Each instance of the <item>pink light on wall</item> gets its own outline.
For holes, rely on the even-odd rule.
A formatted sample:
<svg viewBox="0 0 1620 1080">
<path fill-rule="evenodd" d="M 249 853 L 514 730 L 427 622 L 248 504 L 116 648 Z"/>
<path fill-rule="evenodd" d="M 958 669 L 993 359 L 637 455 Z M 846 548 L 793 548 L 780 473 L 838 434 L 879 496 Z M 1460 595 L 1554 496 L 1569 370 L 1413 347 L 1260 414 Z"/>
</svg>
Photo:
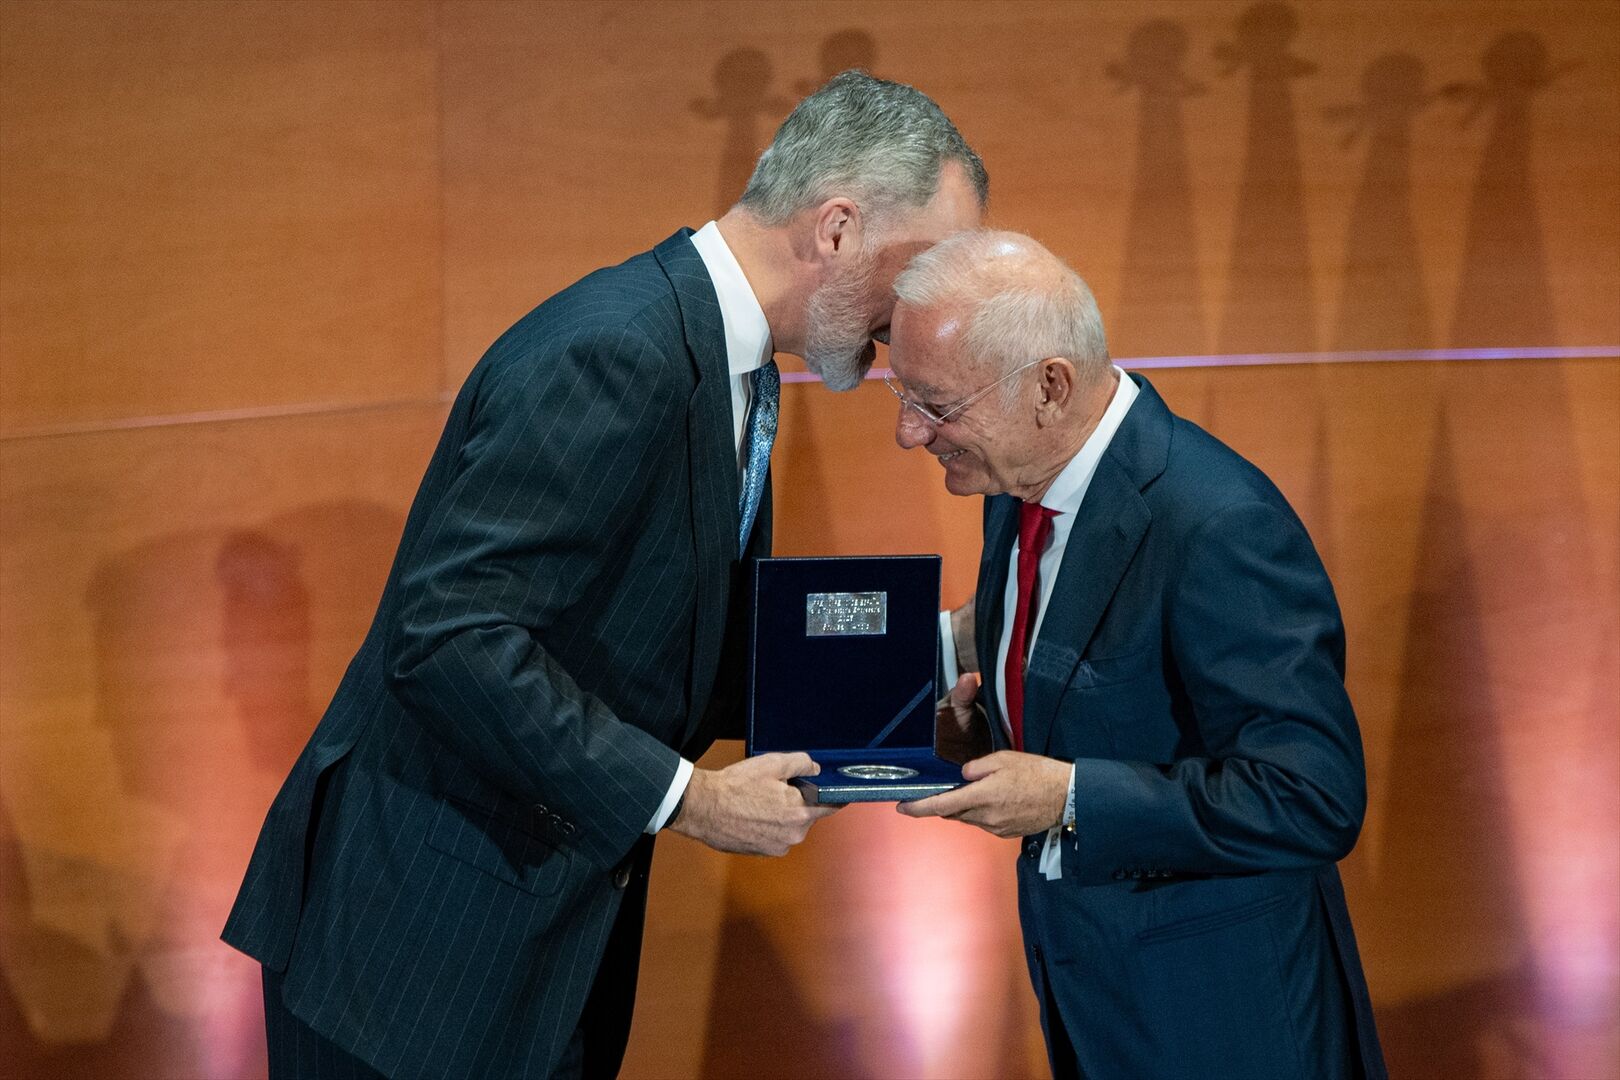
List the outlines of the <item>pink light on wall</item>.
<svg viewBox="0 0 1620 1080">
<path fill-rule="evenodd" d="M 951 821 L 906 819 L 897 814 L 861 811 L 869 816 L 859 850 L 861 862 L 849 878 L 860 894 L 852 906 L 860 918 L 859 939 L 873 945 L 883 995 L 901 1042 L 908 1075 L 920 1078 L 1007 1075 L 1011 1064 L 991 1034 L 1002 1031 L 1009 1010 L 1020 1004 L 1008 1001 L 1009 971 L 1019 965 L 1018 927 L 986 919 L 987 913 L 1014 910 L 1005 895 L 1013 891 L 1015 846 L 972 827 Z"/>
</svg>

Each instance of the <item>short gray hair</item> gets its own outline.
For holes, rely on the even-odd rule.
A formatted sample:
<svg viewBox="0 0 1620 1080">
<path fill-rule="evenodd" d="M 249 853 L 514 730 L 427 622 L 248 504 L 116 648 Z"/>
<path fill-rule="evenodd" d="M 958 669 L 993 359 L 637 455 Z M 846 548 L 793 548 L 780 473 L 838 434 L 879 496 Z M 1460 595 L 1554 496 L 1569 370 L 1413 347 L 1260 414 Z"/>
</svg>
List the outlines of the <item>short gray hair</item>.
<svg viewBox="0 0 1620 1080">
<path fill-rule="evenodd" d="M 769 147 L 762 153 L 739 203 L 767 225 L 781 225 L 798 212 L 841 194 L 854 199 L 868 218 L 884 218 L 892 209 L 923 207 L 934 197 L 945 162 L 953 160 L 964 166 L 982 209 L 988 198 L 988 178 L 982 161 L 935 102 L 916 88 L 852 70 L 839 74 L 799 103 L 779 128 Z"/>
<path fill-rule="evenodd" d="M 1102 377 L 1111 363 L 1101 316 L 1090 289 L 1082 278 L 1038 242 L 1020 233 L 973 229 L 952 235 L 916 256 L 894 282 L 898 302 L 914 308 L 950 308 L 966 321 L 957 348 L 1001 375 L 1033 360 L 1060 356 L 1071 360 L 1084 381 Z M 1017 380 L 1007 383 L 1004 400 L 1017 396 Z"/>
</svg>

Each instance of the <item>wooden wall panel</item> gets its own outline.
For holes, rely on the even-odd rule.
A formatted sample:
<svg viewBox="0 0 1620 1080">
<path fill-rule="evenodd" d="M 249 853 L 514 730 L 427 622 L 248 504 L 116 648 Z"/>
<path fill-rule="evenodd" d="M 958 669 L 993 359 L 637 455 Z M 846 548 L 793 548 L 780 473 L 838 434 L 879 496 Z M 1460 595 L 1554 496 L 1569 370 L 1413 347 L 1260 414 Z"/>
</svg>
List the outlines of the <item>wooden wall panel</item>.
<svg viewBox="0 0 1620 1080">
<path fill-rule="evenodd" d="M 8 1075 L 230 1076 L 263 1071 L 257 967 L 216 941 L 263 814 L 368 625 L 411 496 L 445 413 L 437 405 L 413 408 L 0 442 L 5 528 L 0 546 L 0 932 L 0 1020 Z"/>
<path fill-rule="evenodd" d="M 1276 478 L 1309 527 L 1336 585 L 1347 626 L 1350 691 L 1358 709 L 1368 761 L 1369 814 L 1360 844 L 1343 869 L 1391 1061 L 1402 1075 L 1599 1075 L 1618 1047 L 1616 1025 L 1591 1013 L 1617 1000 L 1620 791 L 1620 580 L 1620 359 L 1609 361 L 1363 364 L 1149 373 L 1174 410 L 1205 424 Z M 944 551 L 948 592 L 971 588 L 979 504 L 945 495 L 935 462 L 879 443 L 893 427 L 896 403 L 871 385 L 825 408 L 819 387 L 790 386 L 782 415 L 801 417 L 775 455 L 784 551 Z M 833 897 L 864 897 L 862 871 L 814 854 L 835 843 L 845 853 L 907 842 L 866 814 L 812 835 L 803 855 L 815 872 L 743 861 L 728 873 L 719 941 L 698 954 L 731 957 L 714 978 L 764 987 L 783 977 L 775 952 L 754 960 L 747 951 L 749 907 L 805 875 Z M 719 996 L 707 1012 L 711 1041 L 718 1026 L 746 1041 L 754 1023 L 835 1031 L 837 1011 L 818 1007 L 815 974 L 794 982 L 799 996 L 756 1008 Z M 671 900 L 671 951 L 704 880 L 666 849 L 654 882 Z M 928 1061 L 897 1048 L 889 1059 L 814 1057 L 805 1071 L 929 1075 Z M 638 1033 L 632 1075 L 653 1076 L 674 1005 L 659 1003 Z M 793 924 L 811 957 L 829 949 L 820 936 L 859 918 L 862 901 L 824 901 L 826 926 Z M 965 840 L 944 858 L 975 873 L 1002 875 L 1006 868 Z M 990 893 L 970 934 L 1017 920 L 1011 897 Z M 1015 944 L 974 976 L 993 985 L 1020 972 Z M 1304 463 L 1283 419 L 1300 413 L 1315 436 Z M 982 1025 L 948 1042 L 958 1064 L 980 1050 Z M 933 1025 L 890 1011 L 894 1029 L 938 1035 Z M 1009 1074 L 1042 1067 L 1038 1046 L 1031 1057 L 1003 1056 Z M 671 962 L 649 947 L 649 976 Z M 966 1065 L 931 1075 L 975 1075 Z M 893 1009 L 877 994 L 867 1008 Z"/>
<path fill-rule="evenodd" d="M 0 199 L 6 210 L 0 221 L 0 432 L 22 433 L 120 418 L 308 402 L 365 402 L 432 396 L 440 389 L 436 10 L 425 3 L 48 3 L 8 3 L 0 17 Z"/>
<path fill-rule="evenodd" d="M 1620 547 L 1620 361 L 1324 366 L 1317 466 L 1303 487 L 1284 489 L 1307 520 L 1338 590 L 1348 633 L 1349 678 L 1368 757 L 1369 812 L 1362 839 L 1343 872 L 1391 1062 L 1403 1075 L 1609 1075 L 1620 1043 L 1612 1017 L 1620 942 L 1615 911 L 1620 910 L 1620 694 L 1620 591 L 1613 569 Z M 1286 478 L 1291 447 L 1265 426 L 1222 423 L 1210 426 L 1273 475 Z M 1187 373 L 1163 372 L 1158 381 L 1175 407 Z M 1257 417 L 1280 403 L 1262 387 L 1244 408 Z M 1215 371 L 1204 381 L 1214 394 L 1230 372 Z"/>
<path fill-rule="evenodd" d="M 649 902 L 660 914 L 649 921 L 641 972 L 642 986 L 656 989 L 639 997 L 624 1077 L 747 1076 L 1041 1077 L 1047 1074 L 1035 1003 L 1021 957 L 1010 847 L 984 834 L 937 821 L 920 825 L 882 805 L 849 807 L 819 826 L 808 840 L 782 860 L 728 859 L 678 836 L 659 842 Z M 740 745 L 720 743 L 700 764 L 716 768 L 740 756 Z"/>
<path fill-rule="evenodd" d="M 648 249 L 684 224 L 700 225 L 711 216 L 706 147 L 685 140 L 687 100 L 704 86 L 676 26 L 691 15 L 688 5 L 534 4 L 504 3 L 450 4 L 443 9 L 444 235 L 447 384 L 456 386 L 494 338 L 538 302 L 586 273 Z"/>
<path fill-rule="evenodd" d="M 556 288 L 723 210 L 786 109 L 827 73 L 856 64 L 923 86 L 945 106 L 990 165 L 994 222 L 1040 236 L 1092 281 L 1118 355 L 1620 345 L 1620 5 L 1579 2 L 1129 0 L 1095 3 L 423 3 L 12 3 L 0 6 L 0 1058 L 32 1075 L 251 1076 L 263 1071 L 253 966 L 214 941 L 265 805 L 366 625 L 377 586 L 452 389 L 495 335 Z M 1368 761 L 1369 822 L 1344 871 L 1391 1063 L 1403 1076 L 1620 1076 L 1620 359 L 1192 368 L 1151 373 L 1169 402 L 1266 468 L 1305 518 L 1339 589 Z M 661 843 L 627 1075 L 1037 1076 L 1046 1069 L 1017 940 L 1009 848 L 974 831 L 863 808 L 840 813 L 784 861 L 725 858 L 673 837 Z M 893 446 L 894 400 L 875 383 L 845 396 L 788 383 L 774 468 L 780 552 L 942 551 L 948 602 L 972 590 L 980 508 L 944 492 L 935 462 Z M 176 415 L 215 410 L 221 423 L 175 423 Z"/>
<path fill-rule="evenodd" d="M 1620 141 L 1620 16 L 1611 4 L 1462 2 L 1253 5 L 1227 0 L 1132 3 L 933 4 L 923 20 L 914 5 L 704 3 L 653 5 L 448 4 L 444 12 L 446 365 L 456 383 L 494 336 L 546 295 L 598 266 L 647 248 L 681 224 L 700 226 L 740 194 L 755 155 L 795 100 L 837 64 L 861 60 L 879 74 L 923 85 L 947 110 L 990 165 L 994 223 L 1031 232 L 1073 263 L 1095 288 L 1118 356 L 1471 345 L 1611 344 L 1620 338 L 1620 160 L 1597 149 Z"/>
</svg>

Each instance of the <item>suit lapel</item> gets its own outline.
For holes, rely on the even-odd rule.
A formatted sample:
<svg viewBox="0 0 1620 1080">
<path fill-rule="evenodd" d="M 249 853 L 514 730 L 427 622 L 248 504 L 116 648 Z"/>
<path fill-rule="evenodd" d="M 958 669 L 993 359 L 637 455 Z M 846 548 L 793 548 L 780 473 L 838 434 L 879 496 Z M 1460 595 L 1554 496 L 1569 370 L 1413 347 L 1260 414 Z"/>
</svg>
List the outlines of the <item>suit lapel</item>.
<svg viewBox="0 0 1620 1080">
<path fill-rule="evenodd" d="M 706 710 L 723 637 L 730 589 L 730 569 L 737 556 L 737 535 L 740 527 L 737 466 L 732 434 L 730 383 L 723 324 L 714 286 L 690 238 L 690 230 L 682 230 L 658 246 L 653 252 L 673 286 L 682 319 L 685 344 L 693 360 L 696 383 L 688 408 L 688 444 L 692 522 L 696 551 L 696 611 L 692 657 L 691 701 L 683 743 L 689 738 Z"/>
<path fill-rule="evenodd" d="M 1171 413 L 1146 379 L 1132 375 L 1139 392 L 1101 460 L 1079 508 L 1028 665 L 1025 688 L 1024 733 L 1027 752 L 1046 754 L 1059 702 L 1144 537 L 1153 517 L 1140 491 L 1161 474 L 1167 462 L 1171 429 Z M 1002 554 L 1004 581 L 1006 551 Z"/>
<path fill-rule="evenodd" d="M 989 720 L 993 745 L 998 749 L 1008 749 L 1005 719 L 1001 711 L 998 692 L 1001 675 L 997 662 L 1002 626 L 1008 562 L 1017 531 L 1017 500 L 1007 496 L 997 496 L 986 500 L 984 532 L 985 550 L 981 561 L 980 578 L 975 600 L 975 645 L 978 655 L 982 684 L 982 699 Z"/>
<path fill-rule="evenodd" d="M 1025 686 L 1024 726 L 1026 751 L 1045 755 L 1059 699 L 1147 530 L 1152 516 L 1133 481 L 1117 462 L 1105 456 L 1093 477 L 1069 537 L 1061 565 L 1029 662 Z"/>
</svg>

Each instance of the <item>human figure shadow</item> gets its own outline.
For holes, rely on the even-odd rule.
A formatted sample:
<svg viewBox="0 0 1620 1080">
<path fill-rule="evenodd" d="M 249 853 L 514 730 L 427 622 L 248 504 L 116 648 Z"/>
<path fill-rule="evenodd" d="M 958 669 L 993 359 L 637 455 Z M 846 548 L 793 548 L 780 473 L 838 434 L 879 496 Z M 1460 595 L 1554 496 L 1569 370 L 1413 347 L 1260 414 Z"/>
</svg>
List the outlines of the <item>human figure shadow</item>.
<svg viewBox="0 0 1620 1080">
<path fill-rule="evenodd" d="M 1515 972 L 1527 945 L 1513 852 L 1509 786 L 1499 728 L 1507 720 L 1493 690 L 1482 626 L 1484 603 L 1464 533 L 1468 522 L 1451 424 L 1442 411 L 1433 434 L 1405 624 L 1406 632 L 1383 797 L 1378 809 L 1380 842 L 1374 862 L 1365 851 L 1346 865 L 1346 884 L 1364 902 L 1355 913 L 1364 954 L 1373 968 L 1403 973 L 1415 968 L 1447 990 L 1380 1012 L 1380 1030 L 1391 1075 L 1432 1076 L 1499 1075 L 1482 1071 L 1481 1048 L 1529 1003 Z"/>
<path fill-rule="evenodd" d="M 96 665 L 94 721 L 57 737 L 74 769 L 74 852 L 30 841 L 42 828 L 5 829 L 8 867 L 0 961 L 12 1004 L 0 1004 L 0 1025 L 33 1060 L 86 1062 L 83 1075 L 245 1075 L 263 1058 L 263 1033 L 256 965 L 217 941 L 265 809 L 370 621 L 403 519 L 370 502 L 346 501 L 304 507 L 232 533 L 199 528 L 162 534 L 101 561 L 86 591 Z M 5 793 L 11 806 L 51 805 L 54 756 L 28 781 L 45 786 Z M 18 1014 L 26 1019 L 26 1034 L 10 1022 Z"/>
<path fill-rule="evenodd" d="M 1338 351 L 1425 349 L 1433 344 L 1432 320 L 1412 212 L 1412 124 L 1435 97 L 1425 89 L 1425 64 L 1410 53 L 1396 52 L 1379 56 L 1363 71 L 1360 101 L 1328 109 L 1326 118 L 1345 127 L 1342 144 L 1347 151 L 1363 141 L 1367 144 L 1361 177 L 1352 203 L 1346 237 L 1339 311 L 1332 338 L 1332 348 Z"/>
<path fill-rule="evenodd" d="M 774 1077 L 858 1076 L 855 1035 L 848 1024 L 818 1022 L 795 987 L 795 978 L 765 930 L 754 919 L 728 900 L 715 971 L 715 984 L 705 1027 L 707 1033 L 700 1076 L 751 1078 L 767 1073 Z"/>
<path fill-rule="evenodd" d="M 1489 113 L 1490 126 L 1469 204 L 1462 268 L 1450 338 L 1456 346 L 1543 346 L 1557 344 L 1557 330 L 1547 272 L 1545 247 L 1533 175 L 1533 102 L 1565 73 L 1578 67 L 1579 63 L 1553 64 L 1541 35 L 1522 31 L 1503 34 L 1490 44 L 1482 58 L 1482 80 L 1443 86 L 1441 94 L 1465 108 L 1460 121 L 1465 127 Z"/>
<path fill-rule="evenodd" d="M 1344 243 L 1341 293 L 1329 346 L 1337 352 L 1420 349 L 1433 346 L 1433 320 L 1412 211 L 1413 124 L 1435 97 L 1425 87 L 1425 64 L 1410 53 L 1394 52 L 1376 57 L 1362 72 L 1359 100 L 1325 109 L 1325 118 L 1342 132 L 1341 145 L 1346 152 L 1365 147 L 1362 169 L 1350 211 Z M 1435 425 L 1437 366 L 1408 364 L 1381 368 L 1378 380 L 1383 422 L 1374 429 L 1358 421 L 1359 410 L 1324 407 L 1317 490 L 1326 490 L 1328 453 L 1342 465 L 1341 483 L 1352 490 L 1367 481 L 1369 461 L 1384 462 L 1376 483 L 1401 528 L 1416 529 L 1421 513 L 1423 475 L 1402 469 L 1398 462 L 1422 456 Z M 1368 369 L 1352 363 L 1316 366 L 1314 390 L 1325 403 L 1351 401 L 1368 387 Z M 1349 574 L 1389 562 L 1377 547 L 1386 541 L 1347 521 L 1343 534 L 1332 538 Z M 1395 655 L 1386 636 L 1360 634 L 1356 655 Z M 1339 581 L 1340 588 L 1356 589 L 1354 577 Z"/>
<path fill-rule="evenodd" d="M 772 89 L 774 70 L 771 60 L 763 51 L 751 48 L 736 48 L 724 54 L 713 68 L 713 96 L 692 98 L 690 110 L 703 119 L 722 121 L 725 126 L 715 202 L 716 217 L 725 212 L 742 194 L 752 173 L 755 159 L 766 143 L 768 130 L 791 106 L 791 102 Z"/>
<path fill-rule="evenodd" d="M 1204 94 L 1207 88 L 1184 73 L 1189 36 L 1181 23 L 1156 18 L 1133 29 L 1123 57 L 1108 64 L 1105 71 L 1121 93 L 1135 92 L 1138 101 L 1133 188 L 1128 218 L 1119 305 L 1109 324 L 1111 343 L 1120 356 L 1197 355 L 1206 348 L 1188 148 L 1182 112 L 1184 100 Z"/>
<path fill-rule="evenodd" d="M 1600 555 L 1579 468 L 1584 448 L 1577 436 L 1570 363 L 1520 360 L 1446 364 L 1439 395 L 1450 436 L 1455 482 L 1464 493 L 1468 529 L 1457 531 L 1452 543 L 1474 552 L 1471 588 L 1477 597 L 1478 651 L 1491 661 L 1478 674 L 1493 690 L 1492 716 L 1472 734 L 1495 742 L 1503 790 L 1470 793 L 1470 815 L 1506 806 L 1510 812 L 1491 824 L 1515 858 L 1513 881 L 1499 885 L 1469 869 L 1462 918 L 1505 901 L 1491 894 L 1510 891 L 1518 911 L 1516 936 L 1487 927 L 1470 934 L 1443 927 L 1458 951 L 1471 939 L 1503 952 L 1461 1004 L 1484 1001 L 1496 1012 L 1470 1029 L 1460 1016 L 1449 1028 L 1476 1032 L 1475 1042 L 1507 1061 L 1500 1069 L 1467 1045 L 1420 1047 L 1422 1054 L 1476 1054 L 1469 1070 L 1482 1075 L 1590 1075 L 1590 1066 L 1548 1065 L 1539 1055 L 1581 1054 L 1581 1039 L 1614 1030 L 1616 987 L 1594 973 L 1614 964 L 1617 854 L 1611 824 L 1620 782 L 1613 725 L 1615 630 L 1612 596 L 1592 587 Z M 1462 265 L 1448 341 L 1460 347 L 1546 346 L 1559 343 L 1534 180 L 1534 101 L 1577 63 L 1556 65 L 1539 34 L 1515 31 L 1495 38 L 1483 53 L 1481 81 L 1447 85 L 1440 93 L 1463 108 L 1462 123 L 1491 117 L 1468 206 Z"/>
<path fill-rule="evenodd" d="M 834 32 L 823 39 L 819 49 L 819 76 L 815 79 L 802 79 L 796 82 L 795 89 L 802 95 L 808 95 L 836 75 L 852 69 L 875 74 L 878 54 L 876 41 L 868 31 L 853 27 Z"/>
<path fill-rule="evenodd" d="M 1250 6 L 1239 15 L 1232 38 L 1214 49 L 1223 76 L 1248 75 L 1248 110 L 1241 180 L 1217 351 L 1224 354 L 1311 352 L 1316 348 L 1315 313 L 1305 215 L 1303 183 L 1292 83 L 1317 71 L 1315 64 L 1296 55 L 1291 47 L 1299 31 L 1299 18 L 1291 5 L 1269 1 Z M 1315 364 L 1276 367 L 1223 367 L 1210 375 L 1205 416 L 1212 430 L 1266 470 L 1305 522 L 1331 571 L 1332 507 L 1329 491 L 1332 476 L 1321 373 Z"/>
<path fill-rule="evenodd" d="M 1300 26 L 1294 8 L 1282 2 L 1265 2 L 1249 6 L 1239 17 L 1232 40 L 1215 47 L 1223 76 L 1248 75 L 1248 106 L 1243 163 L 1228 272 L 1227 297 L 1217 348 L 1224 353 L 1311 351 L 1315 346 L 1315 316 L 1299 142 L 1293 99 L 1293 81 L 1314 73 L 1318 66 L 1291 51 Z"/>
<path fill-rule="evenodd" d="M 184 1021 L 162 1010 L 142 981 L 134 977 L 137 947 L 114 918 L 106 918 L 107 933 L 99 942 L 59 925 L 60 920 L 41 919 L 41 905 L 57 902 L 59 880 L 79 881 L 81 887 L 67 893 L 81 905 L 97 905 L 110 877 L 105 867 L 95 860 L 46 851 L 30 851 L 4 800 L 0 800 L 0 1049 L 0 1075 L 11 1077 L 67 1077 L 146 1078 L 156 1066 L 173 1068 L 173 1075 L 196 1075 L 199 1057 L 194 1034 Z M 44 894 L 34 887 L 46 875 Z"/>
<path fill-rule="evenodd" d="M 244 529 L 226 536 L 214 565 L 222 597 L 220 641 L 224 669 L 222 687 L 244 729 L 247 750 L 259 771 L 278 776 L 287 773 L 311 731 L 316 709 L 309 692 L 310 606 L 297 548 L 259 529 Z"/>
</svg>

